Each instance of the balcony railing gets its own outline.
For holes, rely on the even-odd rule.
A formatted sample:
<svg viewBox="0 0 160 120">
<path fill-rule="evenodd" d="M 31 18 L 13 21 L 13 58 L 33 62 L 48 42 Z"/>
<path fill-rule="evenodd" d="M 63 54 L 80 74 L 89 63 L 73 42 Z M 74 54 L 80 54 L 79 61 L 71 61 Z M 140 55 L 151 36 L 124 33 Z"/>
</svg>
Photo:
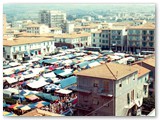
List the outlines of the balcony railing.
<svg viewBox="0 0 160 120">
<path fill-rule="evenodd" d="M 98 89 L 98 94 L 101 96 L 109 97 L 113 97 L 113 93 L 110 91 L 105 91 L 105 90 L 101 88 L 102 89 Z"/>
<path fill-rule="evenodd" d="M 93 108 L 91 106 L 87 105 L 80 105 L 82 104 L 76 106 L 76 108 L 80 110 L 89 111 L 93 111 Z"/>
<path fill-rule="evenodd" d="M 83 88 L 78 87 L 74 89 L 76 90 L 75 91 L 86 93 L 90 94 L 91 92 L 91 90 L 81 89 Z"/>
</svg>

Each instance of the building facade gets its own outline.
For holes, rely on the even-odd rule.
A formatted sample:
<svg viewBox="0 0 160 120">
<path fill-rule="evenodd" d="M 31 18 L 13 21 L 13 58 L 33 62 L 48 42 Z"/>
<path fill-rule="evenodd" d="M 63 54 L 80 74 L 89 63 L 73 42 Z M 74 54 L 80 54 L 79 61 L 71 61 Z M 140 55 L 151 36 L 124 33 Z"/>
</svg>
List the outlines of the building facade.
<svg viewBox="0 0 160 120">
<path fill-rule="evenodd" d="M 51 10 L 51 11 L 42 10 L 41 12 L 40 10 L 39 17 L 39 21 L 41 24 L 45 24 L 49 26 L 50 27 L 60 27 L 65 23 L 66 19 L 66 13 L 65 13 L 61 11 L 55 11 Z"/>
<path fill-rule="evenodd" d="M 142 114 L 141 113 L 141 106 L 143 102 L 143 98 L 148 96 L 148 89 L 143 90 L 144 84 L 146 84 L 146 80 L 148 79 L 148 71 L 146 72 L 141 73 L 141 78 L 138 74 L 138 72 L 139 68 L 130 66 L 113 63 L 108 63 L 100 66 L 99 66 L 76 73 L 77 77 L 78 77 L 77 86 L 78 103 L 77 107 L 78 111 L 77 114 L 79 115 L 92 116 L 126 116 L 133 115 L 133 116 Z"/>
<path fill-rule="evenodd" d="M 48 33 L 50 32 L 48 26 L 47 26 L 43 24 L 31 24 L 33 25 L 29 25 L 25 28 L 27 29 L 26 32 L 29 33 L 39 34 Z"/>
<path fill-rule="evenodd" d="M 144 50 L 147 51 L 154 51 L 155 49 L 154 50 L 155 44 L 155 25 L 151 24 L 147 24 L 146 22 L 146 24 L 139 26 L 132 26 L 127 29 L 128 33 L 127 34 L 127 45 L 126 43 L 127 51 L 129 51 L 139 53 L 139 52 Z"/>
<path fill-rule="evenodd" d="M 123 51 L 124 49 L 125 40 L 126 32 L 125 28 L 120 28 L 116 27 L 118 28 L 114 27 L 116 28 L 106 28 L 92 33 L 92 43 L 91 43 L 93 47 L 101 47 L 103 49 L 117 51 Z"/>
<path fill-rule="evenodd" d="M 56 48 L 57 47 L 67 46 L 69 48 L 81 47 L 90 46 L 91 44 L 91 34 L 87 33 L 74 33 L 70 34 L 64 34 L 56 35 L 54 36 Z"/>
<path fill-rule="evenodd" d="M 49 38 L 39 37 L 41 38 L 22 38 L 3 40 L 3 57 L 6 59 L 10 59 L 15 60 L 13 59 L 22 60 L 24 56 L 42 55 L 49 53 L 54 52 L 55 47 L 53 39 Z"/>
</svg>

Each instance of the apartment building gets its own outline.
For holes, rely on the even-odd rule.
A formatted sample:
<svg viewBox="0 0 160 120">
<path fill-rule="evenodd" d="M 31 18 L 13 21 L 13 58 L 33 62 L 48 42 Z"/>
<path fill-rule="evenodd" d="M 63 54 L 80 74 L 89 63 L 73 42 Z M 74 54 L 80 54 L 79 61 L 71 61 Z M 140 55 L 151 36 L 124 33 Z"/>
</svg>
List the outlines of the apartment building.
<svg viewBox="0 0 160 120">
<path fill-rule="evenodd" d="M 125 37 L 127 34 L 125 27 L 110 27 L 106 28 L 103 28 L 100 30 L 96 32 L 93 32 L 92 35 L 92 41 L 91 43 L 93 47 L 101 47 L 104 51 L 105 49 L 108 50 L 118 51 L 122 51 L 124 50 L 125 38 Z"/>
<path fill-rule="evenodd" d="M 55 47 L 54 43 L 53 38 L 40 37 L 34 38 L 20 37 L 18 38 L 14 38 L 4 39 L 3 42 L 3 57 L 6 59 L 13 59 L 22 60 L 24 56 L 43 55 L 46 54 L 50 52 L 53 52 L 55 48 Z"/>
<path fill-rule="evenodd" d="M 108 63 L 92 68 L 76 73 L 77 77 L 77 87 L 78 103 L 77 107 L 78 111 L 77 114 L 79 115 L 94 116 L 117 116 L 140 115 L 141 113 L 141 106 L 143 102 L 143 98 L 148 96 L 148 88 L 143 86 L 147 84 L 149 70 L 146 69 L 140 66 L 134 66 L 136 67 L 119 64 L 113 63 Z"/>
<path fill-rule="evenodd" d="M 56 27 L 48 29 L 50 30 L 50 33 L 57 34 L 62 34 L 62 29 L 58 27 Z"/>
<path fill-rule="evenodd" d="M 39 21 L 41 24 L 45 24 L 49 26 L 50 27 L 60 27 L 65 23 L 66 19 L 66 13 L 65 13 L 61 11 L 49 10 L 51 11 L 43 10 L 41 12 L 40 10 L 39 17 Z"/>
<path fill-rule="evenodd" d="M 149 93 L 150 95 L 155 94 L 155 57 L 150 57 L 152 58 L 148 58 L 144 60 L 137 63 L 135 64 L 137 64 L 144 67 L 145 68 L 149 69 L 150 70 L 149 77 L 149 83 L 150 81 L 149 89 Z"/>
<path fill-rule="evenodd" d="M 135 52 L 139 53 L 138 52 L 145 50 L 146 51 L 153 51 L 155 50 L 154 46 L 155 48 L 155 25 L 151 23 L 147 23 L 139 26 L 131 26 L 127 28 L 128 33 L 127 34 L 127 42 L 126 46 L 127 44 L 126 48 L 127 46 L 127 51 Z"/>
<path fill-rule="evenodd" d="M 55 35 L 54 38 L 55 42 L 55 46 L 58 47 L 67 46 L 68 48 L 81 47 L 90 46 L 91 44 L 91 34 L 89 33 L 72 33 L 70 34 L 66 33 L 62 33 L 64 34 Z"/>
<path fill-rule="evenodd" d="M 30 25 L 29 25 L 25 28 L 27 29 L 26 32 L 29 33 L 39 34 L 48 33 L 50 32 L 48 26 L 43 24 L 32 24 Z"/>
</svg>

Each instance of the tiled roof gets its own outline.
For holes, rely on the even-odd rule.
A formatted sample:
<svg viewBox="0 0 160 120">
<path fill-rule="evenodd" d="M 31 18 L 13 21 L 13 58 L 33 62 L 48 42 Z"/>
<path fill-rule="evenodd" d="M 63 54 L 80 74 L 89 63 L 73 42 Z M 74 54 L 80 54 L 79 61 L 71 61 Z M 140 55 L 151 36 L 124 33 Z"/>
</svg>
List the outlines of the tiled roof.
<svg viewBox="0 0 160 120">
<path fill-rule="evenodd" d="M 143 63 L 147 64 L 153 67 L 155 67 L 155 57 L 154 57 L 147 59 L 143 60 Z"/>
<path fill-rule="evenodd" d="M 99 78 L 114 80 L 118 80 L 137 71 L 138 73 L 138 69 L 135 68 L 131 66 L 125 65 L 114 63 L 108 63 L 95 67 L 85 70 L 79 71 L 81 72 L 76 73 L 76 75 L 81 76 L 85 76 Z"/>
<path fill-rule="evenodd" d="M 54 39 L 44 37 L 34 38 L 29 38 L 19 37 L 21 38 L 17 38 L 12 40 L 3 40 L 3 45 L 6 46 L 13 46 L 26 44 L 37 43 L 41 42 L 50 41 Z"/>
<path fill-rule="evenodd" d="M 150 70 L 137 64 L 136 64 L 132 66 L 138 69 L 138 77 L 140 77 L 150 72 Z"/>
</svg>

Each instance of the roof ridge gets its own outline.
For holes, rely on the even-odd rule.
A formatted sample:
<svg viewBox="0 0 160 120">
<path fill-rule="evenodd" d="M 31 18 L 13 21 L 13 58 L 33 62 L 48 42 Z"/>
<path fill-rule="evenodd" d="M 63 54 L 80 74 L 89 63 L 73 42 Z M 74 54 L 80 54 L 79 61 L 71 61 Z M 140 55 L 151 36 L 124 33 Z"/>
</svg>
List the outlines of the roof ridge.
<svg viewBox="0 0 160 120">
<path fill-rule="evenodd" d="M 105 65 L 111 73 L 116 80 L 117 80 L 117 78 L 113 73 L 107 64 L 106 62 Z"/>
</svg>

